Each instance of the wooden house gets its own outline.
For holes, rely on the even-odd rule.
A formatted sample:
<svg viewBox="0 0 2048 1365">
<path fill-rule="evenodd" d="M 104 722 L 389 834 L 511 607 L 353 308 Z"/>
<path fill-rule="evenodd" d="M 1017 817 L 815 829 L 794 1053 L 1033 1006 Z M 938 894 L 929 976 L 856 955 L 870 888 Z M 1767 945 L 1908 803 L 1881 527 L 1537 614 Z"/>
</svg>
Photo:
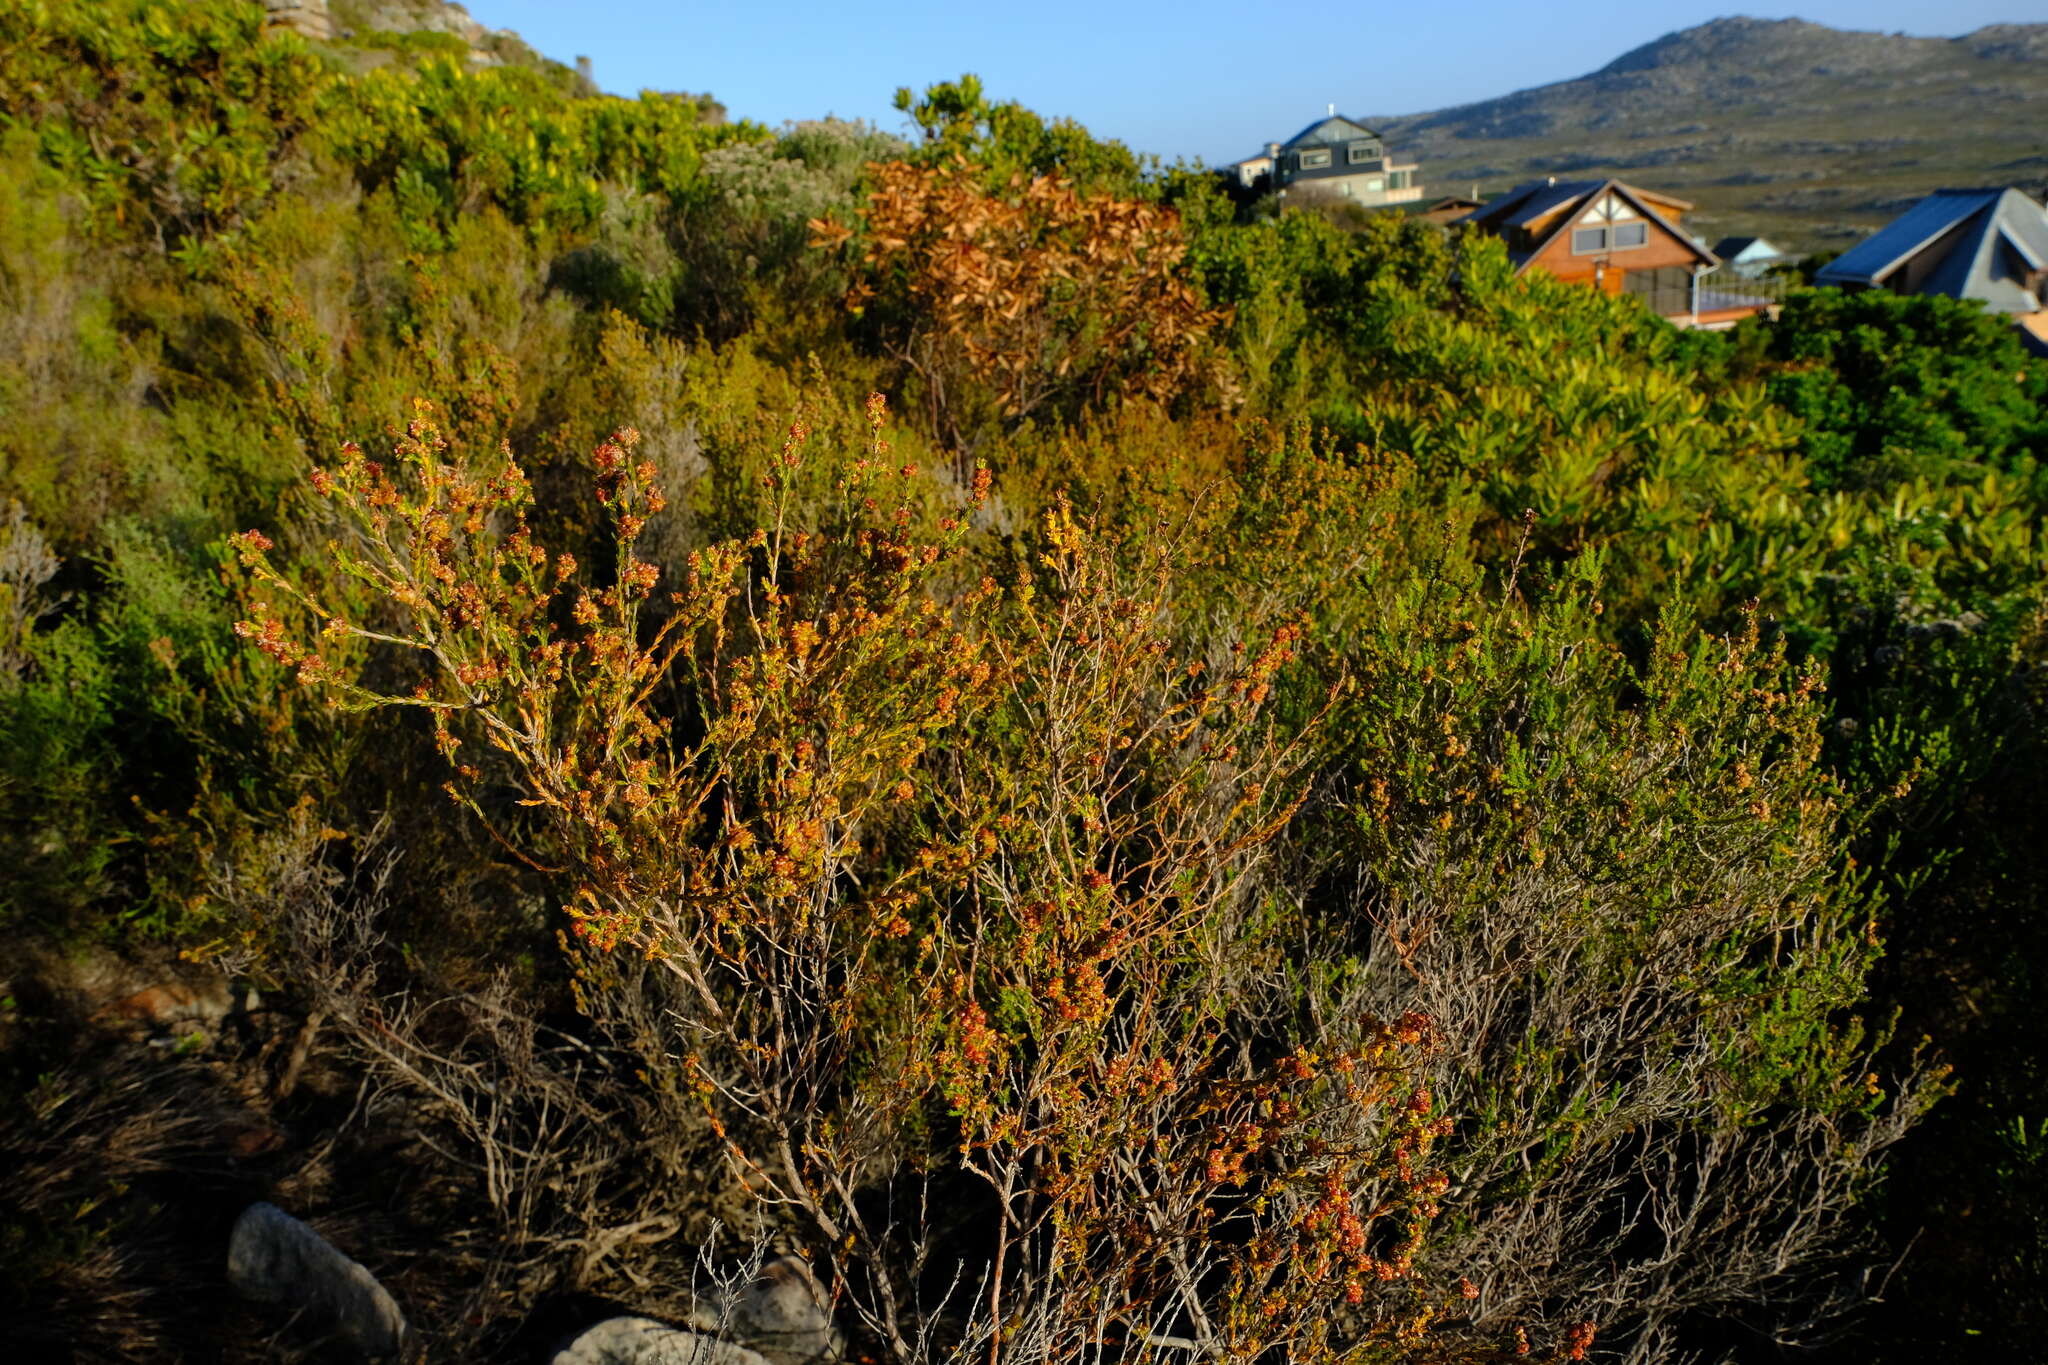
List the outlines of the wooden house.
<svg viewBox="0 0 2048 1365">
<path fill-rule="evenodd" d="M 1721 264 L 1713 254 L 1678 226 L 1691 203 L 1611 179 L 1561 182 L 1554 179 L 1526 183 L 1458 220 L 1503 239 L 1519 273 L 1536 270 L 1616 296 L 1638 296 L 1653 311 L 1681 326 L 1722 328 L 1771 306 L 1774 290 L 1706 280 Z"/>
</svg>

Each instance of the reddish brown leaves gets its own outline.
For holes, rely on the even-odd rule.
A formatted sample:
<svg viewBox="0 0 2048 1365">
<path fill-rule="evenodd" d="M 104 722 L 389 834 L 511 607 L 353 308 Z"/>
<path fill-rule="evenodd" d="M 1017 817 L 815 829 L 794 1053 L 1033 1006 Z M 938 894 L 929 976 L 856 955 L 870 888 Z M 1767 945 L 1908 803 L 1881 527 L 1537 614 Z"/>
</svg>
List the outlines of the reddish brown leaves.
<svg viewBox="0 0 2048 1365">
<path fill-rule="evenodd" d="M 1078 193 L 1069 181 L 1046 177 L 1014 181 L 1006 194 L 987 193 L 977 168 L 962 163 L 936 168 L 897 162 L 875 167 L 876 185 L 869 202 L 862 281 L 848 297 L 857 307 L 882 298 L 903 313 L 903 354 L 957 411 L 964 385 L 987 386 L 1004 418 L 1019 419 L 1064 401 L 1096 403 L 1134 394 L 1165 402 L 1186 391 L 1203 373 L 1206 335 L 1224 316 L 1205 305 L 1180 268 L 1188 247 L 1177 212 L 1141 201 Z M 849 230 L 815 223 L 814 239 L 824 246 L 847 241 Z"/>
</svg>

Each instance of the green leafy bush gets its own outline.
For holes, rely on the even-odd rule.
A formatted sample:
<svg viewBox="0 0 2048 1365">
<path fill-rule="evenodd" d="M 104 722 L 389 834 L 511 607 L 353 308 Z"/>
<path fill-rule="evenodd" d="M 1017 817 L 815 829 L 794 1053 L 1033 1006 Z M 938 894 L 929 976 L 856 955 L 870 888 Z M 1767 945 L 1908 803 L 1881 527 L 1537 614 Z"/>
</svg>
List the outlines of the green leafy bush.
<svg viewBox="0 0 2048 1365">
<path fill-rule="evenodd" d="M 1680 1359 L 1801 1340 L 1850 1313 L 1848 1359 L 2028 1350 L 2039 1079 L 2040 646 L 2044 373 L 1999 322 L 1948 302 L 1808 291 L 1731 336 L 1682 336 L 1629 302 L 1514 273 L 1500 246 L 1390 217 L 1238 216 L 1209 181 L 954 81 L 898 95 L 916 145 L 846 123 L 728 124 L 707 96 L 608 97 L 538 59 L 479 69 L 439 37 L 265 34 L 258 8 L 0 3 L 0 935 L 21 963 L 61 948 L 187 953 L 258 981 L 294 1040 L 207 1061 L 279 1117 L 278 1178 L 411 1209 L 400 1286 L 446 1353 L 506 1351 L 537 1295 L 599 1293 L 678 1318 L 690 1310 L 684 1242 L 725 1254 L 715 1226 L 805 1246 L 878 1357 L 1142 1355 L 1147 1335 L 1317 1360 Z M 207 1218 L 118 1198 L 106 1182 L 171 1164 L 238 1189 L 247 1168 L 182 1119 L 149 1148 L 152 1114 L 191 1085 L 131 1084 L 100 1028 L 8 987 L 0 1075 L 112 1078 L 80 1112 L 136 1146 L 106 1174 L 66 1164 L 40 1099 L 0 1136 L 36 1187 L 7 1193 L 6 1228 L 100 1199 L 91 1238 L 4 1242 L 37 1341 L 217 1355 L 216 1330 L 131 1275 L 141 1249 Z M 1880 1306 L 1859 1270 L 1916 1245 Z M 274 547 L 247 569 L 221 543 L 252 525 Z M 380 1125 L 401 1095 L 419 1141 Z M 376 1157 L 332 1167 L 359 1130 Z"/>
</svg>

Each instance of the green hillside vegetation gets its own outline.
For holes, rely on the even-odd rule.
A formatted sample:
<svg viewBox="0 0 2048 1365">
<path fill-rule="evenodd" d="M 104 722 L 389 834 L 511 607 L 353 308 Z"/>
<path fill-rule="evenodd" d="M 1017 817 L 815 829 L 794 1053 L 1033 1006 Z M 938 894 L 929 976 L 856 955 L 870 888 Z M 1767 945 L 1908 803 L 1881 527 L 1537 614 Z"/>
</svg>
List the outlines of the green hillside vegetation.
<svg viewBox="0 0 2048 1365">
<path fill-rule="evenodd" d="M 1728 18 L 1669 34 L 1587 75 L 1460 107 L 1373 121 L 1394 147 L 1421 164 L 1423 177 L 1436 191 L 1462 193 L 1475 181 L 1488 194 L 1535 176 L 1616 176 L 1696 202 L 1687 225 L 1712 240 L 1728 234 L 1760 234 L 1791 250 L 1841 250 L 1937 187 L 2013 184 L 2037 193 L 2048 181 L 2048 145 L 2040 132 L 2048 112 L 2048 24 L 2000 24 L 1952 39 L 1836 30 L 1805 21 Z"/>
<path fill-rule="evenodd" d="M 795 1250 L 827 1287 L 852 1360 L 1400 1362 L 1767 1360 L 1833 1342 L 1841 1360 L 2025 1357 L 2043 1329 L 2042 886 L 2048 374 L 2001 321 L 1947 300 L 1797 292 L 1778 323 L 1685 335 L 1628 301 L 1516 276 L 1498 243 L 1385 217 L 1348 231 L 1312 213 L 1241 223 L 1212 183 L 954 81 L 898 95 L 912 139 L 849 123 L 731 123 L 706 96 L 596 96 L 552 65 L 266 30 L 257 7 L 0 2 L 0 1126 L 0 1334 L 34 1360 L 327 1360 L 317 1329 L 233 1300 L 220 1279 L 227 1225 L 254 1198 L 311 1220 L 383 1280 L 433 1360 L 544 1360 L 562 1333 L 615 1311 L 688 1322 L 712 1269 Z"/>
</svg>

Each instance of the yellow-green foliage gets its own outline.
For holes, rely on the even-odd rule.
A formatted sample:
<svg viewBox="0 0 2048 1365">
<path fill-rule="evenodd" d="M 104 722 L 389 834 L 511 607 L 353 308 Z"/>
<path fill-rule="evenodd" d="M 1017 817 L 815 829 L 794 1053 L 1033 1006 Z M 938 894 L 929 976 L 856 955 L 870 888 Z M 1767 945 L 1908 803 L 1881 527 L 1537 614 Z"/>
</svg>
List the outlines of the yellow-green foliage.
<svg viewBox="0 0 2048 1365">
<path fill-rule="evenodd" d="M 586 1204 L 453 1161 L 435 1174 L 519 1260 L 518 1281 L 628 1296 L 666 1248 L 612 1236 L 732 1213 L 808 1247 L 871 1355 L 910 1361 L 923 1332 L 981 1360 L 1146 1356 L 1145 1333 L 1200 1339 L 1224 1357 L 1439 1361 L 1689 1350 L 1703 1319 L 1755 1313 L 1803 1331 L 1844 1302 L 1882 1160 L 1936 1097 L 1922 1030 L 1991 1077 L 1970 1122 L 1998 1171 L 2041 1053 L 2013 1024 L 2047 960 L 2030 912 L 2040 791 L 2041 367 L 1967 310 L 1802 295 L 1778 329 L 1688 337 L 1626 300 L 1514 274 L 1500 245 L 1396 218 L 1233 213 L 1215 187 L 955 82 L 901 98 L 921 146 L 850 124 L 726 125 L 697 97 L 604 98 L 538 63 L 472 70 L 432 41 L 389 40 L 390 63 L 263 29 L 257 7 L 0 1 L 0 928 L 21 938 L 165 938 L 366 1031 L 389 1000 L 522 1000 L 524 1044 L 471 1020 L 435 1038 L 495 1077 L 550 1056 L 526 1159 L 550 1163 L 543 1118 L 574 1111 L 620 1176 Z M 1082 246 L 1132 223 L 1168 242 L 1170 265 L 1068 317 L 1067 257 L 1008 294 L 886 287 L 897 249 L 869 239 L 872 190 L 945 182 L 950 203 L 1001 220 L 1039 175 L 1020 232 Z M 424 1316 L 461 1303 L 495 1347 L 523 1311 L 470 1253 L 429 1252 Z M 297 915 L 324 895 L 376 920 L 377 962 L 337 968 Z M 952 282 L 966 219 L 924 217 L 920 279 Z M 1166 282 L 1181 320 L 1170 355 L 1146 349 Z M 358 1033 L 365 1084 L 415 1086 Z M 1888 969 L 1894 942 L 1949 972 Z M 723 1185 L 677 1155 L 731 1160 Z"/>
</svg>

